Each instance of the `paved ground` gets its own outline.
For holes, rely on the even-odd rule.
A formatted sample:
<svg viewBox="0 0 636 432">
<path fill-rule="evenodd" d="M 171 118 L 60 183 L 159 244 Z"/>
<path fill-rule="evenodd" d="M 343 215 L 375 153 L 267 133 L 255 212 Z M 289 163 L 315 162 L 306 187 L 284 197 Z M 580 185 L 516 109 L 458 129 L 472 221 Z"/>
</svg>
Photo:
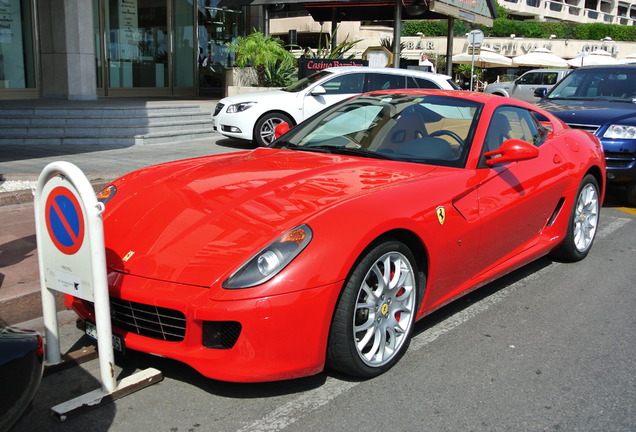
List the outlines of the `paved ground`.
<svg viewBox="0 0 636 432">
<path fill-rule="evenodd" d="M 71 162 L 80 168 L 97 189 L 123 174 L 147 166 L 180 159 L 245 150 L 252 147 L 249 143 L 226 139 L 219 135 L 215 139 L 195 141 L 177 146 L 169 144 L 123 147 L 97 146 L 1 146 L 0 151 L 0 218 L 2 225 L 0 232 L 0 318 L 11 324 L 20 323 L 41 315 L 33 203 L 31 187 L 35 187 L 37 178 L 47 164 L 56 161 Z"/>
</svg>

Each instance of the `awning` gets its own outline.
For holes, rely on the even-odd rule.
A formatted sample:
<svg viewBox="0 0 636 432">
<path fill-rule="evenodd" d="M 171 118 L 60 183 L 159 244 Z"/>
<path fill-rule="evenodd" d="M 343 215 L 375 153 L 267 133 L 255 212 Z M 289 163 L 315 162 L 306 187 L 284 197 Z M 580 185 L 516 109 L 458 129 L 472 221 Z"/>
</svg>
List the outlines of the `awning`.
<svg viewBox="0 0 636 432">
<path fill-rule="evenodd" d="M 497 16 L 495 4 L 495 0 L 371 0 L 251 0 L 220 0 L 218 7 L 257 6 L 279 4 L 303 4 L 314 20 L 319 21 L 332 21 L 334 17 L 338 21 L 359 21 L 390 20 L 394 15 L 395 1 L 399 1 L 402 5 L 402 20 L 446 19 L 450 16 L 465 21 L 491 26 Z"/>
</svg>

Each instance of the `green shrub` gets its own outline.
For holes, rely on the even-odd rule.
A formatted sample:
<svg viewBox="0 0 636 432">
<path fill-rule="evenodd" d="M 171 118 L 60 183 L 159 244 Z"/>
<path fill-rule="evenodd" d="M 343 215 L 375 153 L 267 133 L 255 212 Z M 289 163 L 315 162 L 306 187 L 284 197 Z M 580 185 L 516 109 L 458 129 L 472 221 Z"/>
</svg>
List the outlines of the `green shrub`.
<svg viewBox="0 0 636 432">
<path fill-rule="evenodd" d="M 548 39 L 552 34 L 561 39 L 600 40 L 608 36 L 617 41 L 636 41 L 636 26 L 628 26 L 599 23 L 582 24 L 566 22 L 550 22 L 522 21 L 507 19 L 507 12 L 499 14 L 500 18 L 494 20 L 493 27 L 475 26 L 459 21 L 455 21 L 454 36 L 462 36 L 475 28 L 481 29 L 487 37 L 509 37 L 512 33 L 519 37 Z M 407 21 L 403 23 L 401 36 L 417 36 L 418 31 L 428 36 L 447 36 L 448 20 L 434 20 L 432 21 Z M 498 7 L 498 11 L 506 9 Z"/>
<path fill-rule="evenodd" d="M 265 86 L 265 82 L 267 77 L 267 71 L 287 71 L 296 67 L 297 60 L 290 52 L 285 49 L 283 41 L 277 37 L 267 36 L 255 29 L 254 32 L 244 37 L 239 37 L 232 43 L 225 44 L 229 50 L 235 53 L 235 66 L 240 68 L 252 66 L 256 69 L 257 73 L 259 86 Z"/>
</svg>

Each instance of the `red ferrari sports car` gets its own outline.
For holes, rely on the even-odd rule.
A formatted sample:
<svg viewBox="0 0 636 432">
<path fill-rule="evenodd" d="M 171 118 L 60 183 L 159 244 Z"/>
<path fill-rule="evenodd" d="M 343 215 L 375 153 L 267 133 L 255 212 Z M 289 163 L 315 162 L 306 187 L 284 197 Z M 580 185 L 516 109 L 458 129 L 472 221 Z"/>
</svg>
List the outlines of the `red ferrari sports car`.
<svg viewBox="0 0 636 432">
<path fill-rule="evenodd" d="M 405 90 L 363 94 L 330 107 L 287 132 L 269 147 L 236 153 L 185 160 L 149 167 L 122 177 L 100 192 L 99 199 L 105 204 L 104 223 L 113 331 L 119 339 L 116 345 L 183 361 L 211 379 L 242 382 L 288 379 L 319 373 L 327 366 L 357 377 L 376 377 L 397 363 L 407 348 L 415 322 L 458 297 L 550 252 L 570 262 L 585 258 L 594 242 L 605 185 L 604 154 L 597 138 L 586 131 L 571 129 L 553 115 L 521 101 L 484 94 L 457 91 Z M 89 325 L 94 320 L 92 304 L 73 298 L 72 306 Z"/>
</svg>

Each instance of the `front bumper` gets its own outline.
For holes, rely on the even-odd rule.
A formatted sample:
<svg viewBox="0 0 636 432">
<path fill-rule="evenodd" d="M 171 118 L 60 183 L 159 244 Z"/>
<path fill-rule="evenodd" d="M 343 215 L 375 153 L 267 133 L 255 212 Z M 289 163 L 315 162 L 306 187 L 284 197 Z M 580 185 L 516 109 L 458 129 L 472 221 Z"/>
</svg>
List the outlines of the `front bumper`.
<svg viewBox="0 0 636 432">
<path fill-rule="evenodd" d="M 340 283 L 274 296 L 231 301 L 211 301 L 208 289 L 118 274 L 116 286 L 110 286 L 113 323 L 113 332 L 124 338 L 126 348 L 171 358 L 186 363 L 207 377 L 226 381 L 245 382 L 273 381 L 312 375 L 321 372 L 324 367 L 328 335 L 331 318 L 341 287 Z M 146 311 L 155 310 L 155 318 L 151 318 L 152 323 L 136 327 L 129 324 L 117 327 L 123 318 L 117 315 L 121 309 L 121 303 L 126 303 L 135 317 L 128 320 L 138 322 L 140 306 Z M 72 302 L 72 307 L 83 320 L 95 320 L 92 303 L 76 298 Z M 178 324 L 182 316 L 183 325 Z"/>
<path fill-rule="evenodd" d="M 606 161 L 607 175 L 608 181 L 614 183 L 626 183 L 636 181 L 636 140 L 608 140 L 600 137 L 604 149 Z"/>
<path fill-rule="evenodd" d="M 242 113 L 232 114 L 225 113 L 225 108 L 217 110 L 212 118 L 212 126 L 214 130 L 228 137 L 252 141 L 253 137 L 253 129 L 256 121 L 249 114 L 249 109 Z"/>
</svg>

